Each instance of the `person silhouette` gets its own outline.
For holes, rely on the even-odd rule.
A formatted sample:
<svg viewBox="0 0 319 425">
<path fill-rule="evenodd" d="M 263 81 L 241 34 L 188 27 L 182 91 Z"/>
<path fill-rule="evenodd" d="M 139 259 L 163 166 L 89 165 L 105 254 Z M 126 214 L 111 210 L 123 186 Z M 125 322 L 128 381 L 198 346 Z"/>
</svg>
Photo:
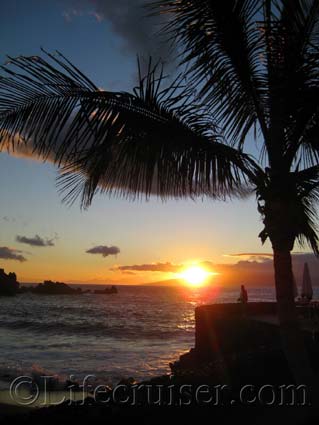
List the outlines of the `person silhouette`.
<svg viewBox="0 0 319 425">
<path fill-rule="evenodd" d="M 246 289 L 244 285 L 241 285 L 240 295 L 238 301 L 245 304 L 248 302 L 248 294 Z"/>
</svg>

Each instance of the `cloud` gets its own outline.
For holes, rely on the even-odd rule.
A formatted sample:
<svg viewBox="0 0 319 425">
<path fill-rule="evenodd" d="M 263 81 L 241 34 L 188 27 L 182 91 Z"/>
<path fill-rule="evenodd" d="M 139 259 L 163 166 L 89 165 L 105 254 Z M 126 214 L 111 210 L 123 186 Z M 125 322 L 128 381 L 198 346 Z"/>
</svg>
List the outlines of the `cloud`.
<svg viewBox="0 0 319 425">
<path fill-rule="evenodd" d="M 102 15 L 95 11 L 91 11 L 90 10 L 89 15 L 93 16 L 96 20 L 97 22 L 101 23 L 104 19 L 103 15 Z"/>
<path fill-rule="evenodd" d="M 101 246 L 96 246 L 92 248 L 87 250 L 86 253 L 93 254 L 100 254 L 104 257 L 106 257 L 112 255 L 116 255 L 120 253 L 120 249 L 119 248 L 115 246 L 110 246 L 110 247 L 103 245 L 99 245 Z"/>
<path fill-rule="evenodd" d="M 11 140 L 9 134 L 1 140 L 0 154 L 7 154 L 14 157 L 19 158 L 31 160 L 31 161 L 44 162 L 44 157 L 39 155 L 38 153 L 34 152 L 34 148 L 33 144 L 31 140 L 26 143 L 22 140 L 18 133 L 13 136 L 14 144 Z M 54 163 L 54 156 L 56 155 L 52 151 L 46 159 L 46 161 Z"/>
<path fill-rule="evenodd" d="M 62 12 L 62 15 L 64 19 L 66 22 L 70 22 L 76 17 L 83 16 L 84 12 L 82 10 L 74 8 L 70 9 L 69 9 Z"/>
<path fill-rule="evenodd" d="M 157 56 L 163 59 L 170 57 L 170 49 L 168 44 L 164 42 L 163 38 L 159 37 L 158 33 L 165 21 L 167 16 L 150 16 L 150 9 L 144 7 L 149 4 L 149 0 L 107 0 L 95 0 L 95 9 L 97 14 L 110 22 L 112 30 L 122 38 L 125 50 L 135 53 Z"/>
<path fill-rule="evenodd" d="M 241 258 L 245 258 L 250 261 L 255 261 L 262 262 L 273 258 L 273 254 L 271 253 L 236 253 L 234 254 L 226 254 L 225 257 Z"/>
<path fill-rule="evenodd" d="M 55 246 L 54 239 L 47 239 L 42 238 L 38 235 L 36 235 L 33 237 L 29 237 L 17 235 L 16 237 L 16 241 L 20 243 L 29 244 L 27 245 L 38 247 L 42 247 Z"/>
<path fill-rule="evenodd" d="M 212 284 L 222 287 L 237 286 L 241 284 L 245 284 L 249 287 L 257 287 L 274 286 L 274 271 L 272 258 L 272 254 L 268 253 L 264 254 L 258 253 L 242 253 L 234 255 L 236 257 L 243 257 L 248 256 L 249 258 L 244 260 L 240 260 L 235 263 L 228 264 L 226 263 L 215 263 L 211 261 L 203 261 L 196 263 L 201 267 L 205 268 L 209 272 L 214 272 L 212 279 Z M 304 263 L 308 263 L 312 279 L 314 286 L 319 285 L 319 260 L 311 253 L 296 253 L 292 255 L 293 269 L 298 286 L 301 286 Z M 188 264 L 175 264 L 167 262 L 165 263 L 154 263 L 135 265 L 112 266 L 111 271 L 132 272 L 151 272 L 174 273 L 179 274 Z"/>
<path fill-rule="evenodd" d="M 28 260 L 22 255 L 20 254 L 24 251 L 21 251 L 14 249 L 6 247 L 0 247 L 0 258 L 6 260 L 14 260 L 22 262 L 24 262 Z"/>
<path fill-rule="evenodd" d="M 234 254 L 228 254 L 224 256 L 235 257 L 259 257 L 257 258 L 266 257 L 273 257 L 273 254 L 271 253 L 238 253 Z"/>
<path fill-rule="evenodd" d="M 116 271 L 137 271 L 156 272 L 177 273 L 181 271 L 181 269 L 185 267 L 182 265 L 177 265 L 167 262 L 165 263 L 156 263 L 146 264 L 136 265 L 118 266 L 111 268 L 111 270 Z"/>
<path fill-rule="evenodd" d="M 149 17 L 149 11 L 144 6 L 150 1 L 146 0 L 88 0 L 63 0 L 63 9 L 61 9 L 61 13 L 66 21 L 71 21 L 75 19 L 79 19 L 85 15 L 94 17 L 96 21 L 111 28 L 114 34 L 118 35 L 122 41 L 122 48 L 126 55 L 128 51 L 135 57 L 137 53 L 145 58 L 145 64 L 143 60 L 141 64 L 143 73 L 149 57 L 151 55 L 154 63 L 161 59 L 166 62 L 169 67 L 165 66 L 166 74 L 174 74 L 176 67 L 172 57 L 171 50 L 169 43 L 165 42 L 156 34 L 167 18 L 162 16 Z M 55 158 L 56 152 L 59 148 L 69 127 L 63 131 L 49 155 L 45 158 L 34 151 L 32 139 L 24 141 L 23 136 L 17 133 L 14 137 L 14 150 L 9 136 L 6 144 L 3 134 L 2 146 L 0 152 L 5 152 L 16 157 L 24 158 L 37 161 L 55 163 Z M 116 79 L 111 82 L 111 89 L 116 90 L 121 90 L 121 83 Z M 157 191 L 156 173 L 155 172 L 153 186 L 155 194 Z"/>
<path fill-rule="evenodd" d="M 151 10 L 146 7 L 151 2 L 148 0 L 97 0 L 92 1 L 86 0 L 77 1 L 71 0 L 65 1 L 65 9 L 62 14 L 66 22 L 70 22 L 79 17 L 86 15 L 92 16 L 99 23 L 108 22 L 113 33 L 119 36 L 122 42 L 122 49 L 125 54 L 129 53 L 135 56 L 137 54 L 145 58 L 152 57 L 156 63 L 159 59 L 170 64 L 170 71 L 174 71 L 173 60 L 173 56 L 171 44 L 167 41 L 166 36 L 160 34 L 160 30 L 167 21 L 167 15 L 163 15 L 151 16 Z"/>
<path fill-rule="evenodd" d="M 83 7 L 81 8 L 71 8 L 63 11 L 62 14 L 63 17 L 66 22 L 71 22 L 76 18 L 86 15 L 93 16 L 96 20 L 96 21 L 100 23 L 104 20 L 104 16 L 100 14 L 94 10 L 84 10 L 86 9 L 85 4 L 86 3 L 82 0 L 82 5 L 81 4 L 76 6 L 81 6 Z"/>
<path fill-rule="evenodd" d="M 268 254 L 262 258 L 262 254 L 258 254 L 245 260 L 241 260 L 233 264 L 214 263 L 209 261 L 200 264 L 208 270 L 217 272 L 220 275 L 216 278 L 216 282 L 221 285 L 231 285 L 246 284 L 250 286 L 274 286 L 274 271 L 272 255 Z M 314 285 L 319 285 L 319 262 L 313 253 L 293 253 L 292 258 L 293 270 L 298 286 L 301 286 L 304 263 L 308 263 L 312 279 Z M 240 257 L 242 255 L 236 255 Z"/>
<path fill-rule="evenodd" d="M 174 273 L 179 273 L 189 265 L 185 264 L 175 264 L 168 262 L 163 263 L 157 262 L 159 263 L 138 264 L 132 265 L 113 266 L 110 270 L 115 271 L 119 271 L 123 272 L 126 271 L 149 272 Z M 224 271 L 239 268 L 243 269 L 246 265 L 249 267 L 260 264 L 260 259 L 258 256 L 258 261 L 251 261 L 250 259 L 245 261 L 239 261 L 234 264 L 217 264 L 210 261 L 202 261 L 197 263 L 197 265 L 204 268 L 208 271 L 217 272 L 223 273 Z M 272 264 L 271 260 L 268 258 L 264 258 L 261 262 L 268 262 Z"/>
<path fill-rule="evenodd" d="M 5 216 L 1 218 L 3 219 L 2 220 L 6 222 L 15 222 L 15 219 L 11 217 Z"/>
</svg>

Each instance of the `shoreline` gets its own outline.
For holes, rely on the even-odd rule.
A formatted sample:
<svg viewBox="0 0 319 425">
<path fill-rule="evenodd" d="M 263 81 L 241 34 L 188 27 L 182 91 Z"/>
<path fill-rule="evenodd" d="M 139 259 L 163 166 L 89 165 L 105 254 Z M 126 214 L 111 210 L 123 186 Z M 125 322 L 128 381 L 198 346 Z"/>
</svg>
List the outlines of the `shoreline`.
<svg viewBox="0 0 319 425">
<path fill-rule="evenodd" d="M 235 303 L 203 305 L 196 308 L 195 313 L 196 324 L 195 333 L 195 348 L 179 358 L 171 367 L 172 375 L 158 376 L 138 384 L 150 385 L 153 392 L 161 385 L 164 389 L 164 398 L 168 396 L 172 384 L 177 391 L 184 385 L 191 385 L 195 388 L 204 384 L 219 385 L 229 384 L 230 396 L 236 395 L 243 384 L 259 386 L 266 385 L 277 385 L 277 389 L 283 384 L 293 384 L 293 380 L 286 360 L 280 347 L 278 331 L 278 324 L 269 319 L 275 314 L 276 304 L 270 302 L 242 304 Z M 83 405 L 83 390 L 79 394 L 79 401 L 66 402 L 56 405 L 26 407 L 15 404 L 0 403 L 0 418 L 24 414 L 34 424 L 33 419 L 45 421 L 49 417 L 53 419 L 70 418 L 75 410 L 88 416 L 95 415 L 102 418 L 106 414 L 111 414 L 112 418 L 132 412 L 137 415 L 145 410 L 149 409 L 153 417 L 156 418 L 156 407 L 148 404 L 147 394 L 144 389 L 141 395 L 141 404 L 128 406 L 119 403 L 103 404 L 99 398 L 86 397 Z M 307 331 L 307 343 L 314 360 L 318 358 L 319 347 L 317 343 L 312 341 Z M 129 390 L 136 384 L 127 379 L 118 383 Z M 314 366 L 315 373 L 318 374 L 318 365 L 315 360 Z M 112 394 L 115 390 L 111 388 L 103 393 Z M 163 411 L 167 412 L 167 406 L 163 405 Z M 196 410 L 199 407 L 195 404 L 191 406 Z M 233 420 L 232 412 L 228 412 L 230 416 Z M 61 392 L 67 394 L 68 390 Z M 263 406 L 257 406 L 262 410 Z M 238 406 L 243 408 L 248 406 Z"/>
</svg>

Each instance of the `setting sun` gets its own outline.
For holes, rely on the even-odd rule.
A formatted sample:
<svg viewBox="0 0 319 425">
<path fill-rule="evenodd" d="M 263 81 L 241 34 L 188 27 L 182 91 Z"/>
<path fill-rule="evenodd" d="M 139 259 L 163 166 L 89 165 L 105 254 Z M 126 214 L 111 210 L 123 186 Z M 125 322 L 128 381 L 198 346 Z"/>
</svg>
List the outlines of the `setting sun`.
<svg viewBox="0 0 319 425">
<path fill-rule="evenodd" d="M 181 278 L 182 278 L 190 285 L 194 286 L 198 286 L 202 285 L 210 273 L 209 273 L 204 269 L 198 266 L 193 266 L 188 268 L 181 273 Z"/>
</svg>

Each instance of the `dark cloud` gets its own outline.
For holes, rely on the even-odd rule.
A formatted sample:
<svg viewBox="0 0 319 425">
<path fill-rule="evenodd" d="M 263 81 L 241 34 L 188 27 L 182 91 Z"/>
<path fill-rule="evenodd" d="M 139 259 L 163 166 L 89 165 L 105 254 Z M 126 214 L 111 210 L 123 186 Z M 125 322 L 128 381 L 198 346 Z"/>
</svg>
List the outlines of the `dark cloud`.
<svg viewBox="0 0 319 425">
<path fill-rule="evenodd" d="M 14 260 L 22 262 L 27 261 L 27 260 L 22 254 L 21 256 L 22 251 L 6 247 L 0 247 L 0 258 L 6 260 Z"/>
<path fill-rule="evenodd" d="M 185 266 L 181 265 L 177 265 L 167 262 L 165 263 L 157 263 L 147 264 L 137 265 L 117 266 L 112 268 L 112 270 L 127 271 L 139 271 L 160 272 L 167 272 L 176 273 L 181 271 Z"/>
<path fill-rule="evenodd" d="M 102 245 L 91 248 L 85 252 L 91 254 L 100 254 L 104 257 L 106 257 L 112 255 L 116 255 L 120 253 L 120 249 L 118 247 L 114 246 L 110 246 L 110 247 Z"/>
<path fill-rule="evenodd" d="M 237 285 L 241 283 L 250 285 L 251 286 L 263 286 L 274 285 L 274 271 L 273 262 L 270 253 L 268 257 L 262 254 L 258 254 L 245 260 L 241 260 L 233 264 L 219 264 L 207 261 L 200 264 L 208 270 L 218 272 L 220 274 L 214 280 L 221 285 Z M 296 253 L 292 255 L 293 271 L 298 285 L 301 286 L 304 263 L 308 263 L 312 279 L 314 285 L 319 285 L 319 262 L 313 253 Z"/>
<path fill-rule="evenodd" d="M 183 264 L 175 264 L 168 262 L 163 263 L 153 263 L 145 264 L 125 265 L 112 267 L 111 270 L 116 271 L 131 271 L 152 272 L 175 273 L 179 273 L 185 269 L 189 265 Z M 240 261 L 234 264 L 220 264 L 214 263 L 210 261 L 203 261 L 198 263 L 198 266 L 205 268 L 208 271 L 216 271 L 221 273 L 225 271 L 234 270 L 242 269 L 246 267 L 250 268 L 255 265 L 267 263 L 272 264 L 272 261 L 268 258 L 264 258 L 261 262 L 259 256 L 258 258 L 259 261 L 251 261 L 250 259 L 245 261 Z"/>
<path fill-rule="evenodd" d="M 2 220 L 9 223 L 10 222 L 16 222 L 16 219 L 12 217 L 4 216 L 3 215 Z"/>
<path fill-rule="evenodd" d="M 155 16 L 151 13 L 151 9 L 146 6 L 150 4 L 150 0 L 96 0 L 92 1 L 86 0 L 67 0 L 65 3 L 65 8 L 62 14 L 66 22 L 70 22 L 79 17 L 86 15 L 91 15 L 100 25 L 104 22 L 109 23 L 113 33 L 119 36 L 122 41 L 122 49 L 125 54 L 130 54 L 134 56 L 137 54 L 146 59 L 151 55 L 156 63 L 159 60 L 163 61 L 170 65 L 170 73 L 175 69 L 171 45 L 167 39 L 167 35 L 162 34 L 161 29 L 167 22 L 168 16 L 163 14 Z"/>
<path fill-rule="evenodd" d="M 273 254 L 271 253 L 238 253 L 234 254 L 229 254 L 226 256 L 233 257 L 256 257 L 260 258 L 267 257 L 273 257 Z"/>
<path fill-rule="evenodd" d="M 148 0 L 107 0 L 95 0 L 95 9 L 97 13 L 96 17 L 104 18 L 111 23 L 111 29 L 122 38 L 124 47 L 126 51 L 141 54 L 151 55 L 164 60 L 169 58 L 171 54 L 168 43 L 165 43 L 163 37 L 159 37 L 159 31 L 165 22 L 166 16 L 150 16 L 150 9 L 146 7 L 151 2 Z"/>
<path fill-rule="evenodd" d="M 202 261 L 197 264 L 204 268 L 209 272 L 214 272 L 212 279 L 212 283 L 220 286 L 234 286 L 242 284 L 246 284 L 251 287 L 256 286 L 274 286 L 274 272 L 272 254 L 268 253 L 264 254 L 258 253 L 239 253 L 235 257 L 248 257 L 248 260 L 241 260 L 231 264 L 223 263 L 216 263 L 209 261 Z M 298 286 L 301 286 L 304 263 L 308 263 L 312 279 L 314 286 L 319 285 L 319 260 L 311 253 L 296 253 L 292 255 L 293 269 Z M 135 265 L 114 266 L 110 270 L 125 272 L 131 271 L 136 272 L 150 272 L 179 273 L 188 266 L 185 264 L 174 264 L 167 262 L 165 263 L 155 263 Z"/>
<path fill-rule="evenodd" d="M 256 253 L 242 253 L 228 254 L 224 256 L 227 257 L 240 258 L 244 258 L 248 261 L 249 261 L 256 262 L 254 261 L 261 262 L 266 261 L 273 258 L 273 254 L 271 253 L 258 253 L 254 252 Z"/>
<path fill-rule="evenodd" d="M 36 247 L 44 247 L 53 246 L 55 245 L 54 240 L 54 239 L 41 238 L 39 235 L 35 235 L 34 237 L 29 237 L 17 235 L 16 237 L 16 241 L 20 243 L 28 244 L 28 245 Z"/>
</svg>

